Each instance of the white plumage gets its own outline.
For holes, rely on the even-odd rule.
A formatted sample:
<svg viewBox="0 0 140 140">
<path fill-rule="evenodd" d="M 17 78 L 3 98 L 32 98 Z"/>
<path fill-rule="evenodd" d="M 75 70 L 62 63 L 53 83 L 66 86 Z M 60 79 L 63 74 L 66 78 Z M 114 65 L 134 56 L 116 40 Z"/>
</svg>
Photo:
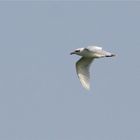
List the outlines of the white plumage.
<svg viewBox="0 0 140 140">
<path fill-rule="evenodd" d="M 110 57 L 115 56 L 115 55 L 109 52 L 105 51 L 100 47 L 96 46 L 89 46 L 86 48 L 79 48 L 77 49 L 73 52 L 70 54 L 76 54 L 82 56 L 82 58 L 76 62 L 76 71 L 79 79 L 84 88 L 88 90 L 90 89 L 90 71 L 89 73 L 90 66 L 92 62 L 95 58 L 108 57 Z"/>
</svg>

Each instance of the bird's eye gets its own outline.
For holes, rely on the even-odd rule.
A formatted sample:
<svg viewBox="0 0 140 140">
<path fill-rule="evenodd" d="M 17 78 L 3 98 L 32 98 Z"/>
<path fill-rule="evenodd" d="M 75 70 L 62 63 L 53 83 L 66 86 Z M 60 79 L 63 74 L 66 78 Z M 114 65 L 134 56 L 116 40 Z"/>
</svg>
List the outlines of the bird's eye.
<svg viewBox="0 0 140 140">
<path fill-rule="evenodd" d="M 80 50 L 75 50 L 75 52 L 80 52 Z"/>
</svg>

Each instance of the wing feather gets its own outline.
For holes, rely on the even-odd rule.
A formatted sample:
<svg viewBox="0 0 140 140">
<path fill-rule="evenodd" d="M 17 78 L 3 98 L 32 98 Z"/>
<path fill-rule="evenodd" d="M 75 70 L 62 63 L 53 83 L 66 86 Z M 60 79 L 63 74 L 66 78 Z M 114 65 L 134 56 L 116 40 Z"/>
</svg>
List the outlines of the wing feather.
<svg viewBox="0 0 140 140">
<path fill-rule="evenodd" d="M 84 88 L 88 89 L 89 91 L 90 87 L 90 71 L 89 73 L 90 64 L 92 63 L 93 59 L 94 58 L 90 58 L 82 57 L 81 59 L 76 62 L 76 69 L 78 77 L 80 81 Z"/>
</svg>

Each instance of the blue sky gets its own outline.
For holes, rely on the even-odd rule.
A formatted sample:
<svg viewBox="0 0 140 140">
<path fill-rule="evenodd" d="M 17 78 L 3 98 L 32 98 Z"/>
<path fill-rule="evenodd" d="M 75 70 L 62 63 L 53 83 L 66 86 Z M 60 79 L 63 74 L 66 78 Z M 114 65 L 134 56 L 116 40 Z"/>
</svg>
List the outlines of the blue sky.
<svg viewBox="0 0 140 140">
<path fill-rule="evenodd" d="M 73 2 L 44 2 L 18 2 L 0 2 L 0 66 L 0 132 L 0 139 L 5 140 L 86 140 L 133 140 L 140 140 L 140 108 L 140 89 L 139 85 L 140 81 L 140 64 L 139 60 L 140 44 L 140 13 L 140 2 Z M 75 62 L 80 58 L 77 56 L 70 56 L 70 52 L 77 48 L 89 46 L 87 45 L 97 45 L 102 47 L 106 50 L 117 54 L 118 57 L 96 60 L 91 67 L 91 90 L 87 91 L 82 87 L 76 75 L 75 68 Z"/>
</svg>

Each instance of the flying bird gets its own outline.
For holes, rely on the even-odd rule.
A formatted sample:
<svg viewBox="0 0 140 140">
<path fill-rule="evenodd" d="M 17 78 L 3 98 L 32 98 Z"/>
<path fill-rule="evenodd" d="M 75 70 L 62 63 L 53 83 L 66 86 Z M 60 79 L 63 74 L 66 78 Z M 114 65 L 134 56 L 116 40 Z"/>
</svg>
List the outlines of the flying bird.
<svg viewBox="0 0 140 140">
<path fill-rule="evenodd" d="M 82 56 L 76 63 L 76 71 L 79 79 L 84 88 L 88 90 L 90 89 L 90 74 L 89 69 L 91 64 L 94 59 L 98 58 L 107 57 L 112 57 L 116 55 L 109 52 L 105 51 L 100 47 L 96 46 L 89 46 L 86 48 L 79 48 L 75 50 L 76 51 L 70 53 L 71 55 L 74 54 L 81 56 Z"/>
</svg>

